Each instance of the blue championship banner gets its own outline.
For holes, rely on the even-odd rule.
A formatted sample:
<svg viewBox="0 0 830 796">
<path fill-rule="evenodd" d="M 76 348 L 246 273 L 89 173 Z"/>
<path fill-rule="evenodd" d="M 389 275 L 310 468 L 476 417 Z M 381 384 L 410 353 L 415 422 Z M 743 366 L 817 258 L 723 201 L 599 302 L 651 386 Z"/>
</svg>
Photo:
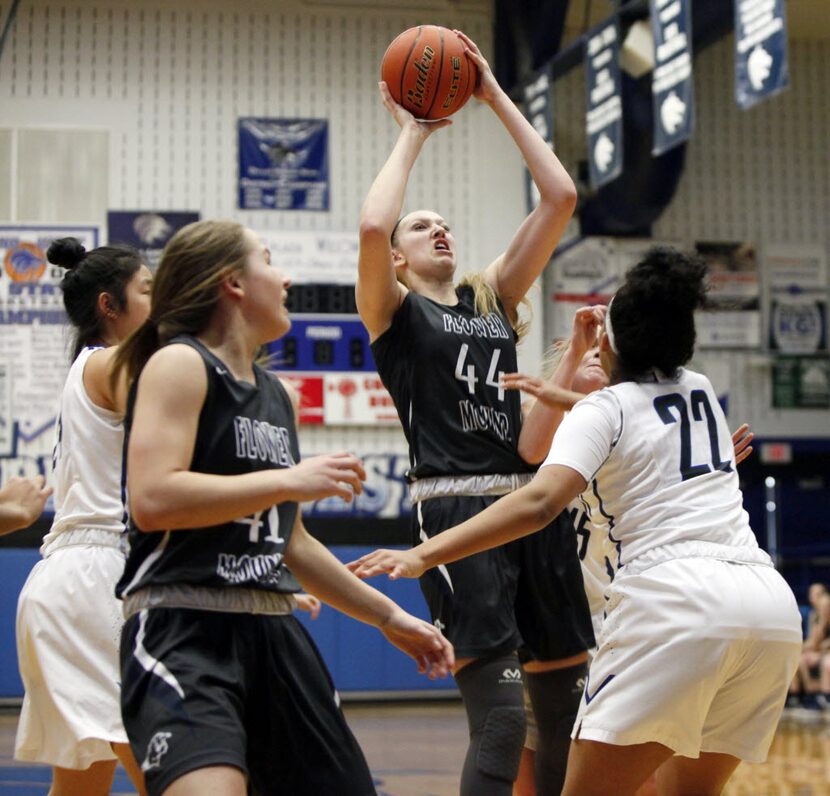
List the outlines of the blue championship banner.
<svg viewBox="0 0 830 796">
<path fill-rule="evenodd" d="M 553 118 L 550 75 L 548 68 L 544 68 L 528 83 L 524 86 L 523 90 L 526 116 L 539 135 L 553 148 Z M 535 208 L 540 198 L 539 191 L 526 168 L 527 200 L 529 210 Z"/>
<path fill-rule="evenodd" d="M 692 35 L 689 0 L 650 0 L 651 24 L 655 48 L 655 67 L 653 72 L 652 85 L 654 116 L 654 141 L 652 153 L 657 156 L 690 138 L 694 123 L 694 92 L 691 55 Z"/>
<path fill-rule="evenodd" d="M 786 20 L 783 0 L 734 0 L 735 26 L 735 78 L 736 100 L 740 108 L 747 109 L 764 99 L 788 87 L 788 57 Z"/>
<path fill-rule="evenodd" d="M 616 17 L 588 33 L 586 52 L 586 118 L 591 187 L 598 188 L 619 176 L 623 166 L 621 81 L 619 63 L 619 29 Z"/>
<path fill-rule="evenodd" d="M 239 152 L 239 208 L 244 209 L 299 210 L 329 210 L 328 121 L 319 119 L 292 119 L 240 118 L 238 122 Z"/>
<path fill-rule="evenodd" d="M 155 272 L 163 249 L 170 238 L 182 227 L 199 220 L 200 216 L 198 212 L 158 211 L 109 211 L 107 215 L 108 245 L 128 245 L 140 251 L 151 271 Z"/>
</svg>

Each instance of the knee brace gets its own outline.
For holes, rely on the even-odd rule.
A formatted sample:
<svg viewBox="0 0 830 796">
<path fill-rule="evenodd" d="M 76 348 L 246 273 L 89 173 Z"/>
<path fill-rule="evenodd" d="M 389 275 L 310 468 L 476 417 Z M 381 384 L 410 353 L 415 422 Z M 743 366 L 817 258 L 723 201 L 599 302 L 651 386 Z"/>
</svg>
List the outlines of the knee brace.
<svg viewBox="0 0 830 796">
<path fill-rule="evenodd" d="M 503 783 L 512 783 L 517 774 L 526 732 L 526 723 L 521 672 L 517 656 L 513 654 L 474 661 L 455 675 L 466 709 L 470 734 L 470 744 L 462 780 L 462 792 L 487 794 L 488 790 L 482 783 L 479 775 L 499 780 Z M 478 780 L 478 784 L 473 788 L 472 779 Z M 465 780 L 471 786 L 465 790 Z"/>
<path fill-rule="evenodd" d="M 570 736 L 578 711 L 588 669 L 587 662 L 568 668 L 525 674 L 538 731 L 538 737 L 534 764 L 537 793 L 559 793 L 563 787 L 570 744 Z"/>
</svg>

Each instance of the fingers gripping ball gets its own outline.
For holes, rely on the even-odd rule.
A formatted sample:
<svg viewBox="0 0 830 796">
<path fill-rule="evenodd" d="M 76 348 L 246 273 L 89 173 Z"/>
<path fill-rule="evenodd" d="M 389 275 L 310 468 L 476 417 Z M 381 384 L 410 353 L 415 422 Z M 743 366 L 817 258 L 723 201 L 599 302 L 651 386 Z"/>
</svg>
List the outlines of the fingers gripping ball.
<svg viewBox="0 0 830 796">
<path fill-rule="evenodd" d="M 463 41 L 452 31 L 441 26 L 423 25 L 406 30 L 393 40 L 387 49 L 382 61 L 382 80 L 386 82 L 393 99 L 419 119 L 436 120 L 450 116 L 461 108 L 473 93 L 477 78 L 477 66 L 466 56 Z"/>
</svg>

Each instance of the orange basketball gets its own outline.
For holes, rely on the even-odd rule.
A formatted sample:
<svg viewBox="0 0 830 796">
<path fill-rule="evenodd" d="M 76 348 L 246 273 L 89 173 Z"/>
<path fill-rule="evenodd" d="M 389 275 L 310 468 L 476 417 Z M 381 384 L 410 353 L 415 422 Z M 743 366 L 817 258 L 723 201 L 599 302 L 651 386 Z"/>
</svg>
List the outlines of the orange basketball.
<svg viewBox="0 0 830 796">
<path fill-rule="evenodd" d="M 382 62 L 382 80 L 386 82 L 393 98 L 417 118 L 428 120 L 435 120 L 447 117 L 459 110 L 467 101 L 475 89 L 477 74 L 475 64 L 466 56 L 463 42 L 452 30 L 430 24 L 407 29 L 394 39 L 385 52 Z"/>
</svg>

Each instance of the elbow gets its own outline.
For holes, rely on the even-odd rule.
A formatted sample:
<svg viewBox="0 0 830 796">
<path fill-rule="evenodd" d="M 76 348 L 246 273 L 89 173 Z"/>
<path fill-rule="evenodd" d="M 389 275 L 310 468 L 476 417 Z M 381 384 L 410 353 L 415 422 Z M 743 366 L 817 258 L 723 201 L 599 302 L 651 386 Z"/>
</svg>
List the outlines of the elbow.
<svg viewBox="0 0 830 796">
<path fill-rule="evenodd" d="M 549 524 L 557 517 L 561 510 L 561 508 L 551 496 L 541 490 L 533 492 L 528 503 L 528 509 L 532 519 L 532 524 L 533 530 L 539 530 L 545 527 Z"/>
<path fill-rule="evenodd" d="M 576 208 L 578 195 L 576 187 L 570 176 L 566 176 L 565 180 L 558 180 L 550 185 L 547 190 L 540 189 L 541 202 L 548 204 L 552 207 L 555 213 L 559 216 L 565 215 L 569 217 L 573 214 Z"/>
<path fill-rule="evenodd" d="M 129 502 L 129 511 L 132 524 L 136 529 L 142 532 L 153 532 L 165 530 L 169 525 L 168 518 L 159 503 L 149 496 L 131 495 Z"/>
<path fill-rule="evenodd" d="M 391 234 L 391 229 L 377 219 L 369 217 L 362 213 L 359 226 L 359 238 L 361 243 L 373 242 L 381 240 L 385 242 L 389 241 Z"/>
<path fill-rule="evenodd" d="M 543 461 L 546 455 L 546 451 L 543 451 L 541 447 L 536 444 L 523 441 L 520 436 L 518 447 L 518 453 L 524 462 L 531 465 L 538 465 Z"/>
</svg>

